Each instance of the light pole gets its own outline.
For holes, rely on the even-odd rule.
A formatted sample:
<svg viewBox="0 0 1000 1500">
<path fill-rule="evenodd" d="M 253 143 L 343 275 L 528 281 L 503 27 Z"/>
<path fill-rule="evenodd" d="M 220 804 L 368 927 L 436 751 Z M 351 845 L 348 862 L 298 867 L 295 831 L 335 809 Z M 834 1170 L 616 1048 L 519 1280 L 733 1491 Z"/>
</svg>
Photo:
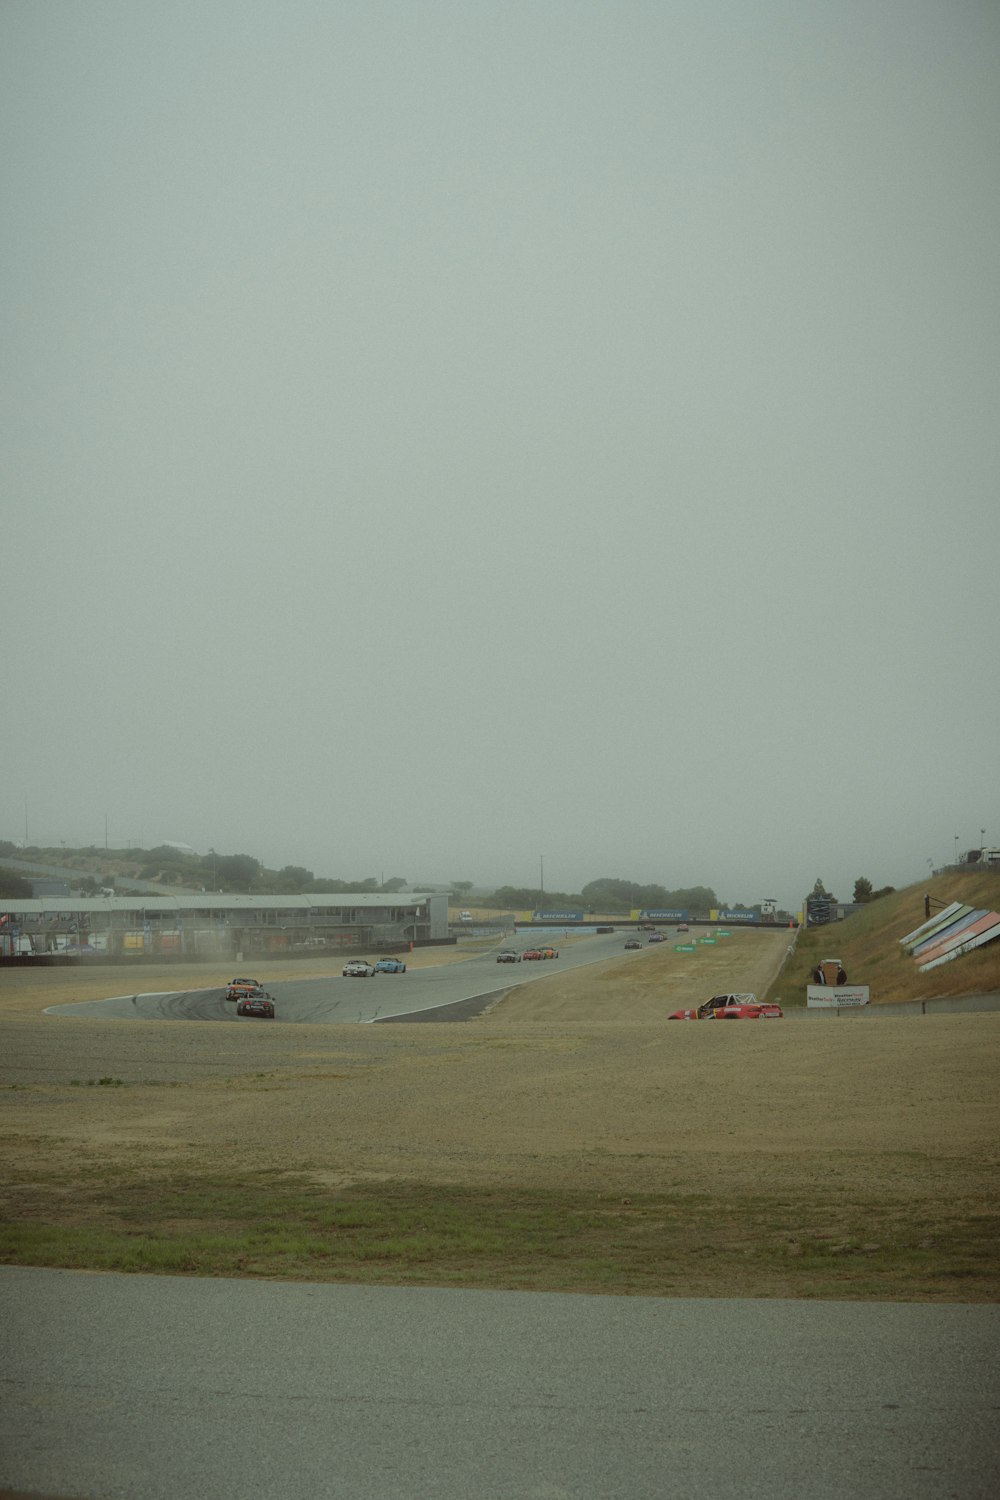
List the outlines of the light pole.
<svg viewBox="0 0 1000 1500">
<path fill-rule="evenodd" d="M 955 833 L 954 838 L 955 848 L 954 863 L 957 867 L 958 861 L 958 850 L 959 834 Z"/>
<path fill-rule="evenodd" d="M 540 854 L 540 906 L 544 907 L 544 856 Z"/>
</svg>

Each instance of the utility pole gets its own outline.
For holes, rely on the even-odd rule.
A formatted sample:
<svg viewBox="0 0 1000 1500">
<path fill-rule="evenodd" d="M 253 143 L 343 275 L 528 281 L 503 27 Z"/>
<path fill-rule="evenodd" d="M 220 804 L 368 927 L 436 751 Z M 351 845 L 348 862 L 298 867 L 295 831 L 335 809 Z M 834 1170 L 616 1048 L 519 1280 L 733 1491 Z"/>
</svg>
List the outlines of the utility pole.
<svg viewBox="0 0 1000 1500">
<path fill-rule="evenodd" d="M 540 854 L 540 905 L 544 907 L 544 856 Z"/>
</svg>

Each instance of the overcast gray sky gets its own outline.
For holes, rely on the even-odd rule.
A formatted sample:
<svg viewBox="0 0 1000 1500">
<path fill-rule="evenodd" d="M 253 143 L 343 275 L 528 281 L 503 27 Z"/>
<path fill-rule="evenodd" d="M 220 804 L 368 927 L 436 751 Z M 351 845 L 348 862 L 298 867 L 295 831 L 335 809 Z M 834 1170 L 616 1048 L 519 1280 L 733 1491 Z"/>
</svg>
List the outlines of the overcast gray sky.
<svg viewBox="0 0 1000 1500">
<path fill-rule="evenodd" d="M 3 413 L 2 733 L 1 836 L 55 842 L 133 843 L 178 840 L 333 875 L 524 884 L 571 891 L 599 875 L 714 888 L 724 900 L 797 902 L 818 876 L 845 900 L 856 876 L 903 886 L 981 840 L 1000 845 L 1000 497 L 1000 7 L 988 0 L 274 0 L 6 0 L 0 11 Z"/>
</svg>

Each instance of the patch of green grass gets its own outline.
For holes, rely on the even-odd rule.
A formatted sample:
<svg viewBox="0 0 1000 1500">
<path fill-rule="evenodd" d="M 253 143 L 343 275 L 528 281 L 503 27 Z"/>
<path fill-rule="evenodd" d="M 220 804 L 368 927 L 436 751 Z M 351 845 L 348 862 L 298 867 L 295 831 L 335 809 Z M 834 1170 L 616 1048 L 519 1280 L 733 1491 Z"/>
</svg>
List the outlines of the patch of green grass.
<svg viewBox="0 0 1000 1500">
<path fill-rule="evenodd" d="M 989 1301 L 1000 1297 L 999 1216 L 926 1202 L 915 1204 L 797 1202 L 786 1197 L 726 1200 L 670 1193 L 618 1199 L 583 1193 L 454 1188 L 396 1183 L 331 1190 L 302 1175 L 268 1171 L 231 1178 L 137 1175 L 110 1182 L 102 1172 L 83 1172 L 72 1179 L 27 1177 L 10 1188 L 0 1231 L 0 1262 L 159 1273 L 659 1295 L 823 1297 Z"/>
</svg>

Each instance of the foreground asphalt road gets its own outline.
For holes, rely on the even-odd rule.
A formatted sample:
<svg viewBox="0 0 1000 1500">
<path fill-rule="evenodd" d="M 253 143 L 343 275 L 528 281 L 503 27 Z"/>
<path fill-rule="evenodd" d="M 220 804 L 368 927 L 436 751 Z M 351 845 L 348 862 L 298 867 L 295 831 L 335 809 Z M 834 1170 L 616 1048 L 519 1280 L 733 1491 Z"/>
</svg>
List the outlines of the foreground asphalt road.
<svg viewBox="0 0 1000 1500">
<path fill-rule="evenodd" d="M 107 1500 L 247 1500 L 416 1500 L 697 1500 L 992 1499 L 1000 1490 L 1000 1307 L 672 1300 L 181 1279 L 3 1267 L 0 1276 L 4 1355 L 0 1485 L 16 1491 Z"/>
</svg>

